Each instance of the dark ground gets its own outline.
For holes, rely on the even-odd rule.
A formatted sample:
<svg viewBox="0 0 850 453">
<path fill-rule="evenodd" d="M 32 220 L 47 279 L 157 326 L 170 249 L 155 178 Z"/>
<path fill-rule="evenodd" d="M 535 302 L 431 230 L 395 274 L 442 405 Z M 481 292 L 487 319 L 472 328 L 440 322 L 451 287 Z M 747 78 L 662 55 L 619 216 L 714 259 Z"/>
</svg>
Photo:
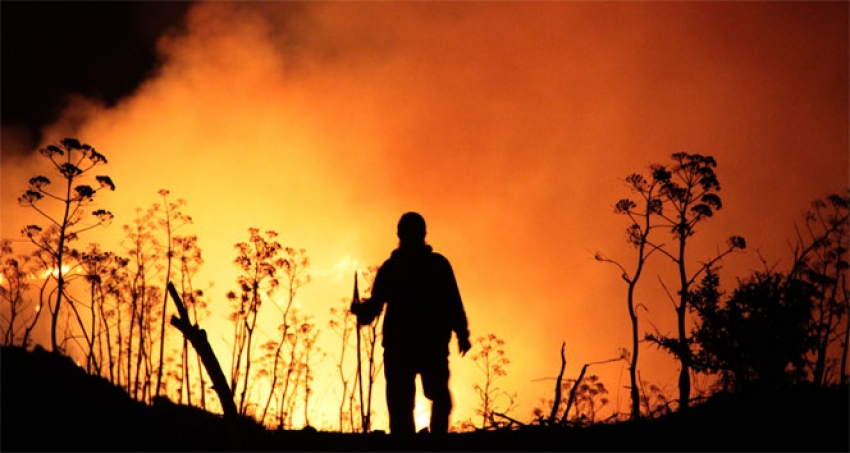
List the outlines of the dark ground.
<svg viewBox="0 0 850 453">
<path fill-rule="evenodd" d="M 88 375 L 69 360 L 41 350 L 33 352 L 4 347 L 0 351 L 2 374 L 0 451 L 438 451 L 850 451 L 850 401 L 847 388 L 829 389 L 802 388 L 745 397 L 718 395 L 695 407 L 686 415 L 675 413 L 655 420 L 594 425 L 586 428 L 554 429 L 535 427 L 511 430 L 450 434 L 441 440 L 420 435 L 412 439 L 397 439 L 381 434 L 368 435 L 302 431 L 268 431 L 251 422 L 228 424 L 220 417 L 194 408 L 169 404 L 149 406 L 133 401 L 120 389 L 99 378 Z"/>
</svg>

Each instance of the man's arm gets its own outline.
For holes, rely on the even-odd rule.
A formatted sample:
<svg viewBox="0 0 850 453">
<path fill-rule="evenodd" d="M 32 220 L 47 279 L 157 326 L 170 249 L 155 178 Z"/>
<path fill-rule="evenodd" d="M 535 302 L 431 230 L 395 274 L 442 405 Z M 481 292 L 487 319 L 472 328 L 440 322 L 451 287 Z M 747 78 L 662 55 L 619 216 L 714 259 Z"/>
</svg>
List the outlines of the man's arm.
<svg viewBox="0 0 850 453">
<path fill-rule="evenodd" d="M 444 258 L 446 278 L 445 277 L 447 294 L 446 294 L 449 304 L 449 321 L 452 329 L 457 337 L 459 351 L 462 357 L 471 349 L 471 344 L 469 339 L 470 335 L 468 328 L 468 321 L 460 294 L 456 279 L 451 265 L 448 260 Z"/>
<path fill-rule="evenodd" d="M 378 317 L 383 309 L 384 304 L 387 300 L 386 287 L 386 269 L 382 265 L 378 270 L 372 286 L 372 291 L 370 299 L 365 300 L 359 304 L 351 303 L 350 311 L 357 316 L 358 325 L 367 325 L 372 323 L 376 317 Z"/>
<path fill-rule="evenodd" d="M 382 311 L 384 302 L 378 299 L 372 298 L 364 301 L 358 304 L 353 302 L 350 309 L 351 312 L 356 315 L 357 319 L 359 325 L 366 325 L 371 324 L 374 320 Z"/>
</svg>

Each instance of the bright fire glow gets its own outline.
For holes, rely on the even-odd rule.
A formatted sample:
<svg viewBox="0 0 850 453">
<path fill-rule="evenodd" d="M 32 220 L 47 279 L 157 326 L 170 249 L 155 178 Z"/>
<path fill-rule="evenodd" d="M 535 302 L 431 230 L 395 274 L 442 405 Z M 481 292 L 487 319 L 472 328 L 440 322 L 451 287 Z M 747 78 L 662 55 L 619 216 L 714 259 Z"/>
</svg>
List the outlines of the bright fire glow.
<svg viewBox="0 0 850 453">
<path fill-rule="evenodd" d="M 417 394 L 414 411 L 414 419 L 417 432 L 429 426 L 431 411 L 430 409 L 431 405 L 430 401 L 419 393 Z"/>
<path fill-rule="evenodd" d="M 46 278 L 52 275 L 55 279 L 59 277 L 59 268 L 51 268 L 44 270 L 41 274 L 41 278 Z M 62 274 L 65 275 L 70 271 L 70 266 L 66 265 L 61 266 Z"/>
</svg>

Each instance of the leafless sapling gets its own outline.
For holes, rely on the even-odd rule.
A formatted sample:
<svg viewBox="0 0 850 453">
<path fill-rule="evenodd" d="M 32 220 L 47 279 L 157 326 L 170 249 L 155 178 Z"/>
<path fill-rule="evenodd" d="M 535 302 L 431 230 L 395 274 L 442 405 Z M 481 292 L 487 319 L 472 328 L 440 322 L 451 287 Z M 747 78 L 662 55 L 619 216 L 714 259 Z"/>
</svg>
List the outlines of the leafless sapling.
<svg viewBox="0 0 850 453">
<path fill-rule="evenodd" d="M 471 357 L 478 368 L 484 375 L 484 382 L 474 384 L 474 388 L 479 397 L 480 405 L 476 412 L 481 418 L 480 428 L 484 429 L 491 428 L 497 428 L 502 425 L 494 418 L 497 413 L 508 414 L 513 408 L 516 394 L 511 394 L 497 386 L 497 382 L 507 375 L 507 366 L 512 362 L 506 355 L 504 348 L 505 341 L 491 332 L 486 336 L 480 336 L 475 339 L 473 347 L 474 351 Z M 501 399 L 505 399 L 504 404 Z"/>
<path fill-rule="evenodd" d="M 678 384 L 680 409 L 687 409 L 690 401 L 691 385 L 690 374 L 692 366 L 692 353 L 686 324 L 690 287 L 701 275 L 730 253 L 746 247 L 744 237 L 730 236 L 724 249 L 692 271 L 686 256 L 690 239 L 695 235 L 697 225 L 712 216 L 723 207 L 719 196 L 720 184 L 714 169 L 718 165 L 713 157 L 679 152 L 672 155 L 673 163 L 668 167 L 657 165 L 652 166 L 653 176 L 660 184 L 659 196 L 664 204 L 654 211 L 658 221 L 657 225 L 670 231 L 674 240 L 671 246 L 659 246 L 655 248 L 675 264 L 678 277 L 677 300 L 675 304 L 676 318 L 676 337 L 668 337 L 647 334 L 646 338 L 672 353 L 680 362 Z"/>
<path fill-rule="evenodd" d="M 640 395 L 637 377 L 637 368 L 639 355 L 640 335 L 637 310 L 641 305 L 635 302 L 635 291 L 646 262 L 657 246 L 649 242 L 649 235 L 654 226 L 654 216 L 662 210 L 662 202 L 659 193 L 662 182 L 666 180 L 665 170 L 657 167 L 651 169 L 649 178 L 636 173 L 625 178 L 629 187 L 637 196 L 637 201 L 627 198 L 619 200 L 615 206 L 615 213 L 627 216 L 630 223 L 626 230 L 627 240 L 636 250 L 635 266 L 630 273 L 620 262 L 597 253 L 594 257 L 599 261 L 614 264 L 621 272 L 621 278 L 627 283 L 627 306 L 631 324 L 632 351 L 629 370 L 631 406 L 631 419 L 637 419 L 640 415 Z"/>
<path fill-rule="evenodd" d="M 268 342 L 267 355 L 271 355 L 271 365 L 268 374 L 271 380 L 269 393 L 258 421 L 264 422 L 272 401 L 279 388 L 278 384 L 283 372 L 283 368 L 286 364 L 284 353 L 284 348 L 288 343 L 292 330 L 298 327 L 292 324 L 293 320 L 291 314 L 294 307 L 295 299 L 299 289 L 311 281 L 311 277 L 307 271 L 310 262 L 305 249 L 296 249 L 288 246 L 282 249 L 283 257 L 278 270 L 282 272 L 283 285 L 286 292 L 285 300 L 279 304 L 272 304 L 281 313 L 281 321 L 277 328 L 279 335 L 278 339 Z M 280 395 L 279 400 L 286 400 L 285 395 Z"/>
<path fill-rule="evenodd" d="M 804 214 L 804 225 L 796 228 L 797 236 L 793 245 L 794 263 L 788 277 L 802 279 L 813 285 L 815 292 L 813 311 L 815 346 L 813 352 L 813 381 L 818 385 L 841 382 L 846 374 L 847 346 L 846 338 L 850 324 L 848 320 L 848 304 L 846 286 L 848 263 L 848 242 L 850 238 L 850 222 L 847 215 L 850 210 L 850 197 L 835 194 L 813 201 L 811 209 Z M 831 378 L 829 370 L 837 371 Z M 839 369 L 838 362 L 842 362 Z"/>
<path fill-rule="evenodd" d="M 69 244 L 78 238 L 81 233 L 101 225 L 108 224 L 112 219 L 112 213 L 103 209 L 97 209 L 92 212 L 93 221 L 86 223 L 84 214 L 85 208 L 93 205 L 96 194 L 104 189 L 115 191 L 115 186 L 109 176 L 99 175 L 94 177 L 95 186 L 80 183 L 99 165 L 106 164 L 108 160 L 93 147 L 74 138 L 65 138 L 55 144 L 48 145 L 40 149 L 39 153 L 48 159 L 56 171 L 65 181 L 63 185 L 55 191 L 50 190 L 51 179 L 43 175 L 35 176 L 29 180 L 29 189 L 18 199 L 21 204 L 32 208 L 47 220 L 50 225 L 45 229 L 36 224 L 28 225 L 22 232 L 38 248 L 47 266 L 48 276 L 56 279 L 56 287 L 54 299 L 47 304 L 42 301 L 41 305 L 47 305 L 51 314 L 50 334 L 52 350 L 60 351 L 60 340 L 57 336 L 58 324 L 63 302 L 67 297 L 66 278 L 67 256 L 70 249 Z M 45 205 L 45 200 L 59 203 L 58 214 L 52 213 L 53 209 Z"/>
<path fill-rule="evenodd" d="M 3 345 L 28 347 L 30 334 L 41 312 L 40 306 L 27 295 L 32 285 L 31 278 L 37 270 L 34 266 L 30 255 L 16 255 L 12 247 L 11 240 L 3 239 L 0 243 L 0 307 L 2 319 L 0 326 L 0 333 Z"/>
<path fill-rule="evenodd" d="M 181 211 L 186 202 L 183 198 L 171 202 L 168 197 L 170 193 L 167 189 L 161 189 L 157 192 L 162 198 L 162 204 L 155 203 L 151 214 L 154 218 L 156 226 L 165 234 L 165 240 L 160 242 L 164 250 L 160 255 L 164 261 L 163 289 L 172 279 L 172 266 L 174 259 L 174 242 L 173 237 L 176 231 L 184 225 L 192 223 L 192 218 Z M 154 396 L 160 396 L 163 384 L 163 374 L 165 367 L 166 324 L 168 291 L 162 290 L 162 302 L 159 308 L 160 324 L 159 339 L 159 357 L 157 369 L 156 380 L 154 387 Z"/>
<path fill-rule="evenodd" d="M 279 285 L 278 271 L 286 266 L 285 258 L 279 256 L 283 246 L 276 240 L 278 233 L 270 230 L 262 234 L 258 228 L 249 228 L 249 240 L 235 245 L 238 254 L 234 262 L 239 270 L 237 281 L 239 292 L 231 291 L 226 294 L 232 308 L 230 319 L 234 324 L 234 336 L 231 371 L 231 388 L 234 396 L 238 401 L 237 406 L 240 414 L 244 415 L 247 409 L 249 385 L 251 381 L 251 371 L 253 348 L 253 340 L 257 324 L 257 317 L 263 301 L 270 299 L 275 293 Z"/>
<path fill-rule="evenodd" d="M 350 300 L 344 297 L 338 307 L 331 307 L 330 312 L 331 318 L 329 322 L 329 328 L 339 336 L 339 355 L 335 357 L 335 366 L 341 385 L 341 391 L 338 415 L 338 432 L 349 432 L 354 430 L 354 414 L 356 399 L 354 391 L 356 387 L 355 376 L 358 367 L 347 366 L 350 348 L 357 346 L 352 344 L 352 336 L 356 334 L 357 327 L 355 318 L 349 313 Z"/>
</svg>

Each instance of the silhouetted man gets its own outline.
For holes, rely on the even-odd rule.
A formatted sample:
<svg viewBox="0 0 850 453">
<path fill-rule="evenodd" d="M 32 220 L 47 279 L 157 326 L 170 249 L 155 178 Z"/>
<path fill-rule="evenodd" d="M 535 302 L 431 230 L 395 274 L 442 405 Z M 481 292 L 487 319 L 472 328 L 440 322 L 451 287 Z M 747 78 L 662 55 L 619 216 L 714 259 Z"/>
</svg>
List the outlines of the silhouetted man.
<svg viewBox="0 0 850 453">
<path fill-rule="evenodd" d="M 453 400 L 448 387 L 449 375 L 448 360 L 450 339 L 453 331 L 457 338 L 459 351 L 462 356 L 471 348 L 467 319 L 452 267 L 444 256 L 433 251 L 431 246 L 425 243 L 426 227 L 423 217 L 417 213 L 409 212 L 401 216 L 397 230 L 399 246 L 378 270 L 372 289 L 371 298 L 361 304 L 352 304 L 351 311 L 357 315 L 359 325 L 370 324 L 387 305 L 383 325 L 384 368 L 386 381 L 386 397 L 392 434 L 414 434 L 415 378 L 420 374 L 424 395 L 432 401 L 430 432 L 436 434 L 446 433 Z"/>
</svg>

